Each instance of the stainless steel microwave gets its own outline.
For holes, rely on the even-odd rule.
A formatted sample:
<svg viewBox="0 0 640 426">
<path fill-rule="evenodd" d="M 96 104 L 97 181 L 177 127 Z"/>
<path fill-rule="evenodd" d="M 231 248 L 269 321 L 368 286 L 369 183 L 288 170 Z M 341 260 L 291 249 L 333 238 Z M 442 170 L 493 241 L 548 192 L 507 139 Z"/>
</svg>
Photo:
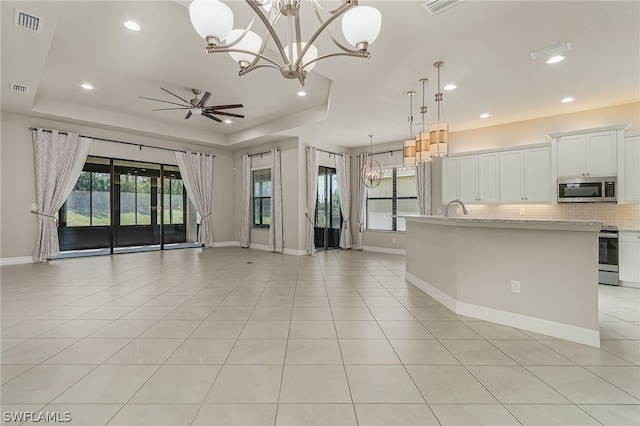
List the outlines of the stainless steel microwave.
<svg viewBox="0 0 640 426">
<path fill-rule="evenodd" d="M 608 202 L 616 203 L 617 199 L 617 177 L 582 177 L 580 178 L 570 178 L 558 179 L 558 185 L 557 200 L 559 203 Z"/>
</svg>

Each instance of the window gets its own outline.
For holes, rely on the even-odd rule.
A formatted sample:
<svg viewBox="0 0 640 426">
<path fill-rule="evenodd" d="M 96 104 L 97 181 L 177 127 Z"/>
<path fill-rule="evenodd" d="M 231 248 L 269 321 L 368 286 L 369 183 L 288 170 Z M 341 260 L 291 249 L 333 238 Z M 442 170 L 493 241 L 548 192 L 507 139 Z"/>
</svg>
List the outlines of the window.
<svg viewBox="0 0 640 426">
<path fill-rule="evenodd" d="M 133 225 L 151 225 L 151 177 L 147 176 L 138 176 L 131 174 L 120 175 L 120 226 Z"/>
<path fill-rule="evenodd" d="M 268 228 L 270 223 L 271 186 L 271 169 L 252 170 L 253 194 L 253 227 L 259 227 Z"/>
<path fill-rule="evenodd" d="M 368 189 L 366 223 L 369 230 L 406 231 L 406 224 L 404 219 L 394 217 L 397 215 L 418 214 L 419 212 L 417 202 L 415 175 L 415 169 L 412 167 L 400 167 L 394 168 L 383 169 L 381 181 L 379 187 Z"/>
<path fill-rule="evenodd" d="M 110 174 L 101 172 L 89 171 L 84 170 L 81 174 L 74 188 L 69 196 L 63 209 L 61 217 L 65 217 L 64 226 L 73 227 L 110 226 Z"/>
<path fill-rule="evenodd" d="M 178 168 L 174 168 L 170 166 L 164 166 L 165 176 L 163 180 L 163 187 L 164 197 L 160 196 L 162 192 L 158 191 L 158 201 L 157 205 L 163 205 L 162 209 L 164 217 L 164 225 L 171 225 L 184 224 L 184 215 L 186 200 L 186 192 Z M 157 224 L 160 224 L 160 215 L 157 215 Z"/>
</svg>

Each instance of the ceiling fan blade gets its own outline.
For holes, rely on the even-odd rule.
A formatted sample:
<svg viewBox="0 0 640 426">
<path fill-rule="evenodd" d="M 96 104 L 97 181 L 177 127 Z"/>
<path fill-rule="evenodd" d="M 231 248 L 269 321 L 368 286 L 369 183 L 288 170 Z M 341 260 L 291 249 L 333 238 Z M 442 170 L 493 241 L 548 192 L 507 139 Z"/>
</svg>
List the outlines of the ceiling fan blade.
<svg viewBox="0 0 640 426">
<path fill-rule="evenodd" d="M 191 117 L 192 113 L 191 111 L 188 111 L 187 116 L 186 114 L 185 119 L 189 119 Z"/>
<path fill-rule="evenodd" d="M 168 108 L 154 109 L 151 111 L 155 111 L 172 110 L 176 110 L 191 109 L 188 107 L 177 107 L 175 108 Z"/>
<path fill-rule="evenodd" d="M 188 104 L 190 104 L 190 102 L 175 94 L 169 91 L 168 90 L 161 87 L 162 90 L 166 92 L 179 99 Z"/>
<path fill-rule="evenodd" d="M 206 91 L 202 97 L 198 105 L 199 107 L 203 107 L 207 104 L 206 103 L 211 95 L 211 93 L 207 91 Z"/>
<path fill-rule="evenodd" d="M 220 119 L 204 111 L 203 110 L 202 115 L 208 118 L 212 119 L 217 122 L 223 122 Z"/>
<path fill-rule="evenodd" d="M 155 101 L 171 104 L 180 106 L 185 107 L 189 107 L 186 105 L 180 104 L 173 102 L 163 100 L 152 98 L 141 96 L 138 97 L 140 98 Z M 190 105 L 188 102 L 186 103 Z"/>
<path fill-rule="evenodd" d="M 236 108 L 240 108 L 244 107 L 243 104 L 232 104 L 228 105 L 220 105 L 210 106 L 205 109 L 212 110 L 227 109 Z"/>
<path fill-rule="evenodd" d="M 210 114 L 220 115 L 238 118 L 245 118 L 245 116 L 243 115 L 228 113 L 220 111 L 211 111 L 207 110 L 206 112 Z"/>
</svg>

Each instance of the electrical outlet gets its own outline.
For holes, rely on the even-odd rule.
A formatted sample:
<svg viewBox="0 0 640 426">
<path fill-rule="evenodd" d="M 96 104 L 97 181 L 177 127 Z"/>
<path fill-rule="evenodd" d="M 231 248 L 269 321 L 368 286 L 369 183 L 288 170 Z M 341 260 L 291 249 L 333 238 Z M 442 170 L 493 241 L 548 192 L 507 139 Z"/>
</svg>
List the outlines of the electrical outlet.
<svg viewBox="0 0 640 426">
<path fill-rule="evenodd" d="M 395 244 L 396 243 L 396 239 L 394 238 L 392 238 L 392 243 Z"/>
<path fill-rule="evenodd" d="M 525 208 L 520 208 L 519 211 L 521 216 L 524 216 L 525 214 Z"/>
<path fill-rule="evenodd" d="M 456 209 L 456 213 L 457 215 L 461 215 L 462 214 L 462 210 L 461 207 L 457 207 Z"/>
<path fill-rule="evenodd" d="M 442 214 L 442 209 L 440 208 L 437 209 L 437 214 Z"/>
<path fill-rule="evenodd" d="M 520 294 L 521 292 L 521 282 L 517 280 L 511 280 L 511 292 L 514 293 Z"/>
<path fill-rule="evenodd" d="M 30 210 L 33 212 L 36 212 L 38 209 L 38 205 L 36 204 L 31 204 Z"/>
</svg>

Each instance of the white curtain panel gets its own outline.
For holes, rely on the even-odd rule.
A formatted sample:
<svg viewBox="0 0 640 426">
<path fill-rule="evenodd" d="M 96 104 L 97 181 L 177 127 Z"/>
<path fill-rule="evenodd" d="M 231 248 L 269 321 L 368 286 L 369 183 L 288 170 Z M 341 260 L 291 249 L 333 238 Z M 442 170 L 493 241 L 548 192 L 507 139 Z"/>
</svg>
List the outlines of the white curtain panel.
<svg viewBox="0 0 640 426">
<path fill-rule="evenodd" d="M 57 131 L 48 131 L 38 128 L 33 131 L 35 161 L 36 193 L 38 223 L 35 243 L 32 255 L 34 262 L 44 262 L 49 258 L 59 254 L 59 242 L 57 228 L 58 223 L 55 215 L 62 206 L 73 189 L 81 173 L 87 157 L 92 140 L 73 133 L 61 133 Z"/>
<path fill-rule="evenodd" d="M 305 215 L 307 220 L 306 235 L 306 249 L 308 254 L 312 255 L 315 253 L 314 222 L 317 197 L 318 162 L 318 157 L 316 149 L 312 147 L 307 147 L 307 211 Z"/>
<path fill-rule="evenodd" d="M 243 181 L 241 227 L 240 246 L 246 248 L 250 246 L 251 212 L 252 214 L 251 195 L 251 157 L 248 155 L 242 155 L 242 173 Z"/>
<path fill-rule="evenodd" d="M 189 197 L 192 202 L 201 216 L 201 221 L 198 236 L 198 242 L 202 243 L 205 247 L 213 247 L 214 242 L 213 233 L 212 194 L 213 156 L 207 154 L 187 152 L 176 152 L 175 154 L 181 175 Z"/>
<path fill-rule="evenodd" d="M 366 206 L 366 202 L 368 190 L 362 179 L 362 172 L 369 159 L 369 154 L 358 154 L 357 158 L 358 166 L 358 179 L 357 210 L 358 227 L 355 248 L 358 250 L 362 250 L 363 246 L 363 240 L 365 224 Z"/>
<path fill-rule="evenodd" d="M 283 252 L 283 219 L 282 196 L 281 151 L 277 148 L 271 149 L 271 168 L 272 190 L 270 212 L 270 216 L 271 220 L 269 228 L 269 250 L 273 252 Z"/>
<path fill-rule="evenodd" d="M 351 248 L 352 244 L 351 225 L 350 221 L 351 217 L 351 191 L 350 187 L 351 181 L 350 165 L 351 157 L 347 154 L 335 156 L 339 199 L 341 212 L 343 217 L 343 221 L 341 229 L 339 247 L 345 249 Z"/>
<path fill-rule="evenodd" d="M 416 169 L 416 181 L 417 199 L 420 215 L 430 215 L 431 213 L 431 162 L 422 162 L 417 164 Z"/>
</svg>

